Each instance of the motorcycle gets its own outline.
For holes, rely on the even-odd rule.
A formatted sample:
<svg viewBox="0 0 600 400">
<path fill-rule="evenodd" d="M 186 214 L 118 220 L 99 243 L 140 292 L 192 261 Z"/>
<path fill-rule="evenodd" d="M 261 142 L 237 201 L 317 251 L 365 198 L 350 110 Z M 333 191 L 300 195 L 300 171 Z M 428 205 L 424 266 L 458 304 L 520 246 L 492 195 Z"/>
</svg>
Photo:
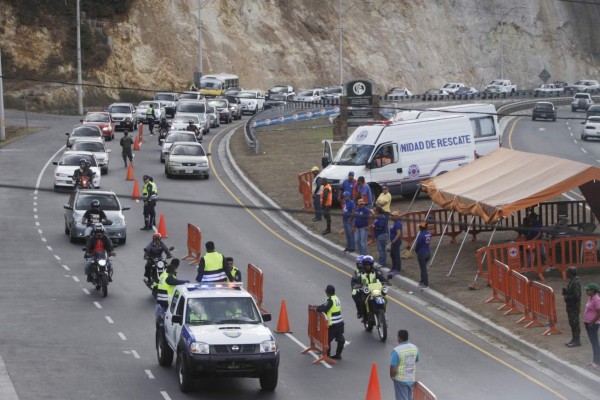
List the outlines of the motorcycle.
<svg viewBox="0 0 600 400">
<path fill-rule="evenodd" d="M 386 312 L 387 300 L 386 296 L 388 288 L 378 281 L 367 285 L 363 285 L 357 289 L 364 291 L 365 299 L 365 307 L 366 313 L 363 322 L 366 331 L 371 332 L 375 326 L 376 327 L 381 341 L 384 342 L 387 338 L 387 321 L 385 313 Z"/>
<path fill-rule="evenodd" d="M 167 134 L 168 134 L 171 123 L 167 123 L 167 125 L 169 126 L 165 127 L 159 125 L 159 130 L 158 141 L 159 145 L 161 145 L 161 141 L 164 141 L 166 138 Z"/>
<path fill-rule="evenodd" d="M 78 178 L 77 186 L 76 184 L 76 189 L 93 189 L 94 187 L 92 180 L 89 176 L 85 175 L 83 175 Z"/>
<path fill-rule="evenodd" d="M 109 255 L 105 252 L 99 252 L 91 255 L 87 253 L 84 257 L 86 258 L 86 263 L 89 258 L 93 257 L 91 272 L 92 279 L 91 283 L 95 286 L 96 290 L 101 290 L 102 296 L 107 298 L 108 292 L 108 285 L 112 280 L 113 270 L 110 265 L 109 260 Z"/>
<path fill-rule="evenodd" d="M 156 298 L 157 292 L 157 287 L 160 275 L 165 271 L 167 266 L 166 262 L 169 257 L 153 257 L 145 256 L 144 259 L 150 260 L 151 264 L 151 269 L 150 278 L 145 282 L 146 286 L 150 289 L 154 298 Z M 168 251 L 173 251 L 175 247 L 170 247 Z"/>
</svg>

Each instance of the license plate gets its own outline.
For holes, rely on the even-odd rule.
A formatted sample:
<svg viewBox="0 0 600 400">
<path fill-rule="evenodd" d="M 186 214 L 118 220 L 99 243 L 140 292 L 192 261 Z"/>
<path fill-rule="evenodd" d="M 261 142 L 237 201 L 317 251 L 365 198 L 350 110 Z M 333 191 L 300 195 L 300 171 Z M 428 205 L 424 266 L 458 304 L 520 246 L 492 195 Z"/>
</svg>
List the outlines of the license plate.
<svg viewBox="0 0 600 400">
<path fill-rule="evenodd" d="M 378 304 L 382 304 L 384 303 L 384 299 L 380 297 L 376 297 L 375 299 L 375 303 Z"/>
<path fill-rule="evenodd" d="M 193 173 L 193 169 L 185 169 L 185 173 L 189 174 Z"/>
</svg>

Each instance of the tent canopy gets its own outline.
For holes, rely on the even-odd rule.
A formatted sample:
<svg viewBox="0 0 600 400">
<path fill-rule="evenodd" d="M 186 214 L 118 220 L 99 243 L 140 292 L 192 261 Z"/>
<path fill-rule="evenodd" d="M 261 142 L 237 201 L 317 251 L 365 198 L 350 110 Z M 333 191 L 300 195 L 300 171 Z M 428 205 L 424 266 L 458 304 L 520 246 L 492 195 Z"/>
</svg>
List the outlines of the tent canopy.
<svg viewBox="0 0 600 400">
<path fill-rule="evenodd" d="M 422 185 L 434 202 L 445 209 L 452 210 L 464 215 L 480 216 L 487 223 L 494 223 L 516 211 L 556 197 L 578 186 L 596 218 L 600 218 L 600 168 L 577 162 L 549 156 L 501 148 L 458 169 L 425 181 Z"/>
</svg>

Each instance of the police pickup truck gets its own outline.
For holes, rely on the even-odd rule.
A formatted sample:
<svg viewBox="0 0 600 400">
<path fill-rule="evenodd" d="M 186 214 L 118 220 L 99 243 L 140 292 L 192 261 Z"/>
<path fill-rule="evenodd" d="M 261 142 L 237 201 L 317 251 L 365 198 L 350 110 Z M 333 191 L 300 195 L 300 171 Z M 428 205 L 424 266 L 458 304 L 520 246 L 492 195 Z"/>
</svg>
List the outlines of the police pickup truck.
<svg viewBox="0 0 600 400">
<path fill-rule="evenodd" d="M 259 378 L 261 388 L 266 391 L 274 391 L 278 381 L 279 349 L 271 332 L 264 322 L 272 320 L 270 314 L 261 314 L 252 296 L 242 288 L 242 283 L 225 283 L 221 284 L 188 284 L 177 286 L 167 309 L 156 307 L 156 348 L 159 365 L 166 367 L 170 366 L 176 354 L 176 367 L 180 390 L 184 392 L 194 391 L 195 378 L 219 376 Z"/>
</svg>

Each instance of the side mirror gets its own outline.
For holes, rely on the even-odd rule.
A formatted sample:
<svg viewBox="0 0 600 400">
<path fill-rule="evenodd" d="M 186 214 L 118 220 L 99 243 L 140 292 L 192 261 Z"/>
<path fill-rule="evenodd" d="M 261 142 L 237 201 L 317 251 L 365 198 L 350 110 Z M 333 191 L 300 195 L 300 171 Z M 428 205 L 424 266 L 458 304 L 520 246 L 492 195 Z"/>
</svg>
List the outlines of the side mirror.
<svg viewBox="0 0 600 400">
<path fill-rule="evenodd" d="M 169 246 L 169 251 L 172 251 L 176 248 L 172 246 L 170 248 Z"/>
<path fill-rule="evenodd" d="M 58 165 L 58 162 L 57 161 L 53 161 L 53 165 Z"/>
<path fill-rule="evenodd" d="M 321 163 L 322 167 L 322 168 L 326 168 L 330 163 L 331 162 L 329 158 L 323 155 Z"/>
<path fill-rule="evenodd" d="M 171 317 L 173 323 L 182 324 L 182 316 L 178 315 L 173 315 L 172 318 Z"/>
<path fill-rule="evenodd" d="M 84 122 L 84 120 L 80 120 L 80 122 Z"/>
<path fill-rule="evenodd" d="M 270 313 L 264 313 L 263 315 L 262 313 L 262 318 L 264 322 L 267 322 L 272 320 L 272 317 Z"/>
<path fill-rule="evenodd" d="M 207 155 L 205 156 L 211 156 L 211 153 L 209 152 L 205 154 Z"/>
<path fill-rule="evenodd" d="M 72 210 L 72 208 L 69 204 L 65 204 L 64 203 L 63 208 L 68 210 Z"/>
<path fill-rule="evenodd" d="M 66 132 L 65 135 L 69 136 L 69 132 Z"/>
<path fill-rule="evenodd" d="M 122 211 L 130 210 L 131 207 L 129 206 L 123 206 L 122 209 Z"/>
</svg>

